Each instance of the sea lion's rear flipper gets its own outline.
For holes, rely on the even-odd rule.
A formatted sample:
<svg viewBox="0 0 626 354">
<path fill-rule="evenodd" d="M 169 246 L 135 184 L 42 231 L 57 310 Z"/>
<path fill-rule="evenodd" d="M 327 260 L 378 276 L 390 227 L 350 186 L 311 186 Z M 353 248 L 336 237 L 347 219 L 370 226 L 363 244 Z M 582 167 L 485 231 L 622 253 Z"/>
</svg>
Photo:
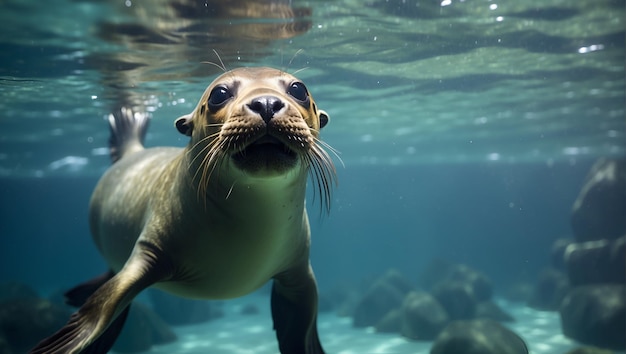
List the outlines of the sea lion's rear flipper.
<svg viewBox="0 0 626 354">
<path fill-rule="evenodd" d="M 132 256 L 120 272 L 107 281 L 90 296 L 79 310 L 73 314 L 67 324 L 57 332 L 40 342 L 36 347 L 31 350 L 30 354 L 93 353 L 106 353 L 113 344 L 121 329 L 128 311 L 128 306 L 138 293 L 156 282 L 169 277 L 170 270 L 165 268 L 166 264 L 155 261 L 162 256 L 156 248 L 138 241 Z"/>
<path fill-rule="evenodd" d="M 292 353 L 311 354 L 324 354 L 318 336 L 316 319 L 317 315 L 317 287 L 311 267 L 307 264 L 295 269 L 290 270 L 275 277 L 272 290 L 271 303 L 272 315 L 280 352 L 284 354 Z"/>
<path fill-rule="evenodd" d="M 134 112 L 129 108 L 121 107 L 120 111 L 113 113 L 108 116 L 110 131 L 109 146 L 111 159 L 113 163 L 119 160 L 125 155 L 144 149 L 143 143 L 149 123 L 149 117 L 146 113 Z"/>
</svg>

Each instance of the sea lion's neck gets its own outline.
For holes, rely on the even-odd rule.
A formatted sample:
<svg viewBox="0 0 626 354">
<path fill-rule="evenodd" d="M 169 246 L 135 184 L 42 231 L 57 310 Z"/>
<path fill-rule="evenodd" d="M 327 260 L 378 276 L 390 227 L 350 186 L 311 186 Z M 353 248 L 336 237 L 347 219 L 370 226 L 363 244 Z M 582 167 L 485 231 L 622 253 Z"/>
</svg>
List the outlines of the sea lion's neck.
<svg viewBox="0 0 626 354">
<path fill-rule="evenodd" d="M 185 165 L 178 169 L 178 183 L 179 192 L 187 195 L 186 201 L 194 201 L 193 209 L 197 211 L 208 210 L 219 210 L 225 216 L 246 215 L 250 213 L 271 218 L 275 215 L 279 217 L 281 210 L 289 209 L 289 213 L 301 218 L 304 213 L 304 200 L 306 191 L 307 171 L 299 166 L 282 175 L 267 177 L 250 175 L 238 169 L 232 161 L 223 161 L 217 164 L 214 168 L 210 167 L 205 171 L 209 171 L 211 176 L 202 176 L 205 169 L 194 161 L 186 149 L 181 160 L 176 162 Z"/>
</svg>

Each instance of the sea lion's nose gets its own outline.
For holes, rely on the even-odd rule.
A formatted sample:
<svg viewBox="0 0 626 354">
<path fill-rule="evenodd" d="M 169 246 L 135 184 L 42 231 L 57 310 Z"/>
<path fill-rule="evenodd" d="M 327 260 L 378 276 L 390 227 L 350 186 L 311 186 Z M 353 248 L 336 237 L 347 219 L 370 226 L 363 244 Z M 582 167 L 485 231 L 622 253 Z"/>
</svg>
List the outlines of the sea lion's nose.
<svg viewBox="0 0 626 354">
<path fill-rule="evenodd" d="M 285 106 L 283 102 L 277 97 L 273 96 L 261 96 L 253 99 L 247 106 L 254 112 L 258 113 L 266 123 L 270 121 L 278 111 L 279 111 Z"/>
</svg>

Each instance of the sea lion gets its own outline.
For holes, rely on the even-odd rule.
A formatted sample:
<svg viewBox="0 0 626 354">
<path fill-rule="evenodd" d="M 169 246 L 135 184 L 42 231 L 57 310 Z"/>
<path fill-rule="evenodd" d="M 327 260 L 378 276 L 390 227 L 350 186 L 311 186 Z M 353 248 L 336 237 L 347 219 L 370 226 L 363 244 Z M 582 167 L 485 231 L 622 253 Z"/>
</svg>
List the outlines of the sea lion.
<svg viewBox="0 0 626 354">
<path fill-rule="evenodd" d="M 320 129 L 328 122 L 328 115 L 318 108 L 304 84 L 292 75 L 270 68 L 237 68 L 223 74 L 210 84 L 193 112 L 176 120 L 177 130 L 191 138 L 185 149 L 166 147 L 144 149 L 142 141 L 148 122 L 146 116 L 125 109 L 109 118 L 111 131 L 110 145 L 113 164 L 97 184 L 90 201 L 90 226 L 95 243 L 111 268 L 110 272 L 67 292 L 69 303 L 82 306 L 62 329 L 39 343 L 32 353 L 99 353 L 108 351 L 121 329 L 130 303 L 140 291 L 152 286 L 186 298 L 227 299 L 249 294 L 273 278 L 271 301 L 272 316 L 281 353 L 324 354 L 317 332 L 317 286 L 309 260 L 310 229 L 304 203 L 307 175 L 312 175 L 324 205 L 328 206 L 330 189 L 336 178 L 334 164 L 318 138 Z"/>
</svg>

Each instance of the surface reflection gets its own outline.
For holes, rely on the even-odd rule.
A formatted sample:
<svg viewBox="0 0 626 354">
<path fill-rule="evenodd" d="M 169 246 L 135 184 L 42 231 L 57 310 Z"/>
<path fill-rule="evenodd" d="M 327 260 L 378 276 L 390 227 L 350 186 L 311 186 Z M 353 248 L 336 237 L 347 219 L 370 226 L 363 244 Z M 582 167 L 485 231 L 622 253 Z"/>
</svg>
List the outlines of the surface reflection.
<svg viewBox="0 0 626 354">
<path fill-rule="evenodd" d="M 143 103 L 136 89 L 146 82 L 157 81 L 188 81 L 213 75 L 222 70 L 216 65 L 206 65 L 209 61 L 230 68 L 255 60 L 272 53 L 272 40 L 289 38 L 303 34 L 311 28 L 311 7 L 292 7 L 291 1 L 277 0 L 252 1 L 248 0 L 223 1 L 217 0 L 196 1 L 192 0 L 157 0 L 148 2 L 135 1 L 115 2 L 114 9 L 115 16 L 97 24 L 96 33 L 99 38 L 114 46 L 112 50 L 92 54 L 87 60 L 89 66 L 101 72 L 106 96 L 115 102 L 116 107 L 126 106 L 141 110 Z M 214 53 L 219 53 L 219 59 Z"/>
</svg>

